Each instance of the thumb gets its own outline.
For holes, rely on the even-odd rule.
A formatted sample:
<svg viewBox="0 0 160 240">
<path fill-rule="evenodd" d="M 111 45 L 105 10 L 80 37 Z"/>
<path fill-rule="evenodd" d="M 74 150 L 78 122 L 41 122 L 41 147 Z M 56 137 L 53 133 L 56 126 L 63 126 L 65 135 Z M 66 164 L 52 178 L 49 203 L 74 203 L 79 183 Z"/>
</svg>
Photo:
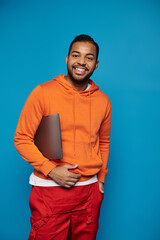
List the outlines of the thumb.
<svg viewBox="0 0 160 240">
<path fill-rule="evenodd" d="M 68 169 L 74 169 L 78 167 L 77 163 L 76 165 L 70 165 L 66 164 L 65 167 Z"/>
<path fill-rule="evenodd" d="M 102 193 L 104 193 L 104 186 L 102 182 L 98 182 L 99 184 L 99 191 Z"/>
</svg>

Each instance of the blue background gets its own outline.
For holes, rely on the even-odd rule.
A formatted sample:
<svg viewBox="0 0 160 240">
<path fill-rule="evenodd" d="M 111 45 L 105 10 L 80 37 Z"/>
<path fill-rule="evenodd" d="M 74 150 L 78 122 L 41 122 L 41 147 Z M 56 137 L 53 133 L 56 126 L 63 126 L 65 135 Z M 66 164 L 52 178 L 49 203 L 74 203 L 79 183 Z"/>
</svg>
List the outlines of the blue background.
<svg viewBox="0 0 160 240">
<path fill-rule="evenodd" d="M 1 208 L 0 227 L 0 240 L 27 240 L 30 229 L 30 224 L 29 220 L 30 214 L 28 203 L 31 187 L 28 183 L 29 176 L 32 171 L 32 167 L 22 159 L 15 149 L 13 143 L 14 133 L 21 110 L 27 97 L 34 87 L 41 83 L 49 80 L 61 73 L 66 73 L 65 57 L 70 43 L 75 36 L 83 33 L 91 35 L 100 46 L 99 66 L 92 78 L 110 98 L 112 103 L 112 126 L 110 156 L 108 166 L 110 174 L 106 177 L 105 192 L 105 199 L 101 208 L 100 225 L 97 240 L 160 240 L 160 140 L 160 110 L 160 1 L 156 0 L 146 1 L 110 1 L 96 0 L 82 1 L 64 0 L 60 1 L 48 0 L 20 1 L 0 0 L 0 54 L 1 58 L 0 67 L 0 102 L 1 118 L 0 122 L 1 170 L 0 176 L 1 186 L 0 204 Z"/>
</svg>

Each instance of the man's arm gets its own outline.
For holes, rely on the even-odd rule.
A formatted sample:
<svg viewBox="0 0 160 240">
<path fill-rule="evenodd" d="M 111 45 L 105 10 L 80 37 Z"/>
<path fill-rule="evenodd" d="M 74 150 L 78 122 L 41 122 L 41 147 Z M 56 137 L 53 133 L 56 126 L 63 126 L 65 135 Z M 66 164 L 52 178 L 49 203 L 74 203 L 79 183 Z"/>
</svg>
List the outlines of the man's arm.
<svg viewBox="0 0 160 240">
<path fill-rule="evenodd" d="M 109 99 L 108 104 L 109 105 L 107 105 L 105 117 L 101 125 L 99 133 L 99 144 L 101 156 L 103 163 L 102 167 L 99 173 L 98 174 L 98 179 L 101 193 L 102 192 L 104 191 L 103 186 L 105 179 L 105 175 L 109 174 L 108 173 L 107 165 L 108 161 L 109 153 L 110 136 L 111 124 L 111 104 Z"/>
<path fill-rule="evenodd" d="M 41 172 L 46 176 L 55 166 L 55 165 L 42 155 L 42 154 L 38 149 L 34 143 L 34 137 L 37 129 L 44 114 L 44 98 L 42 88 L 38 85 L 31 93 L 28 98 L 22 110 L 17 126 L 15 134 L 14 141 L 15 147 L 22 157 L 33 166 L 36 170 Z"/>
<path fill-rule="evenodd" d="M 79 174 L 73 174 L 67 170 L 75 168 L 75 165 L 61 166 L 57 166 L 52 162 L 48 159 L 44 157 L 34 143 L 34 136 L 42 118 L 45 114 L 45 105 L 43 89 L 38 85 L 31 93 L 28 98 L 22 110 L 18 123 L 15 134 L 14 141 L 15 146 L 17 150 L 23 158 L 33 166 L 33 168 L 47 176 L 51 177 L 54 180 L 60 185 L 68 188 L 74 185 L 78 180 L 80 176 Z"/>
</svg>

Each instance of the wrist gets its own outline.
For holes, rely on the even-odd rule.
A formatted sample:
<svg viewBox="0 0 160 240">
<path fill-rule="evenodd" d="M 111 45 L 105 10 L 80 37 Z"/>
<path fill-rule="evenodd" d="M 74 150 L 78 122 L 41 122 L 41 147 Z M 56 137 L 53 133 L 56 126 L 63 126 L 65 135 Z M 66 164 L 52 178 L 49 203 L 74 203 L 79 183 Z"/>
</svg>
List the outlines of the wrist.
<svg viewBox="0 0 160 240">
<path fill-rule="evenodd" d="M 47 176 L 51 178 L 55 177 L 54 176 L 54 174 L 55 170 L 53 170 L 57 167 L 54 168 L 49 172 Z"/>
</svg>

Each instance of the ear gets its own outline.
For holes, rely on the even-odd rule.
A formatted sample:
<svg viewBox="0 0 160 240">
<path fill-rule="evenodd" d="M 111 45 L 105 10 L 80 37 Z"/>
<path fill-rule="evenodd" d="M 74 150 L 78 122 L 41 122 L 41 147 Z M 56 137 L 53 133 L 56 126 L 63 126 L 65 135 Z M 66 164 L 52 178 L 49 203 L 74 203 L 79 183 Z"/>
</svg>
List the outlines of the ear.
<svg viewBox="0 0 160 240">
<path fill-rule="evenodd" d="M 98 59 L 95 65 L 95 71 L 98 67 L 99 61 Z"/>
<path fill-rule="evenodd" d="M 65 60 L 66 64 L 68 64 L 68 53 Z"/>
</svg>

